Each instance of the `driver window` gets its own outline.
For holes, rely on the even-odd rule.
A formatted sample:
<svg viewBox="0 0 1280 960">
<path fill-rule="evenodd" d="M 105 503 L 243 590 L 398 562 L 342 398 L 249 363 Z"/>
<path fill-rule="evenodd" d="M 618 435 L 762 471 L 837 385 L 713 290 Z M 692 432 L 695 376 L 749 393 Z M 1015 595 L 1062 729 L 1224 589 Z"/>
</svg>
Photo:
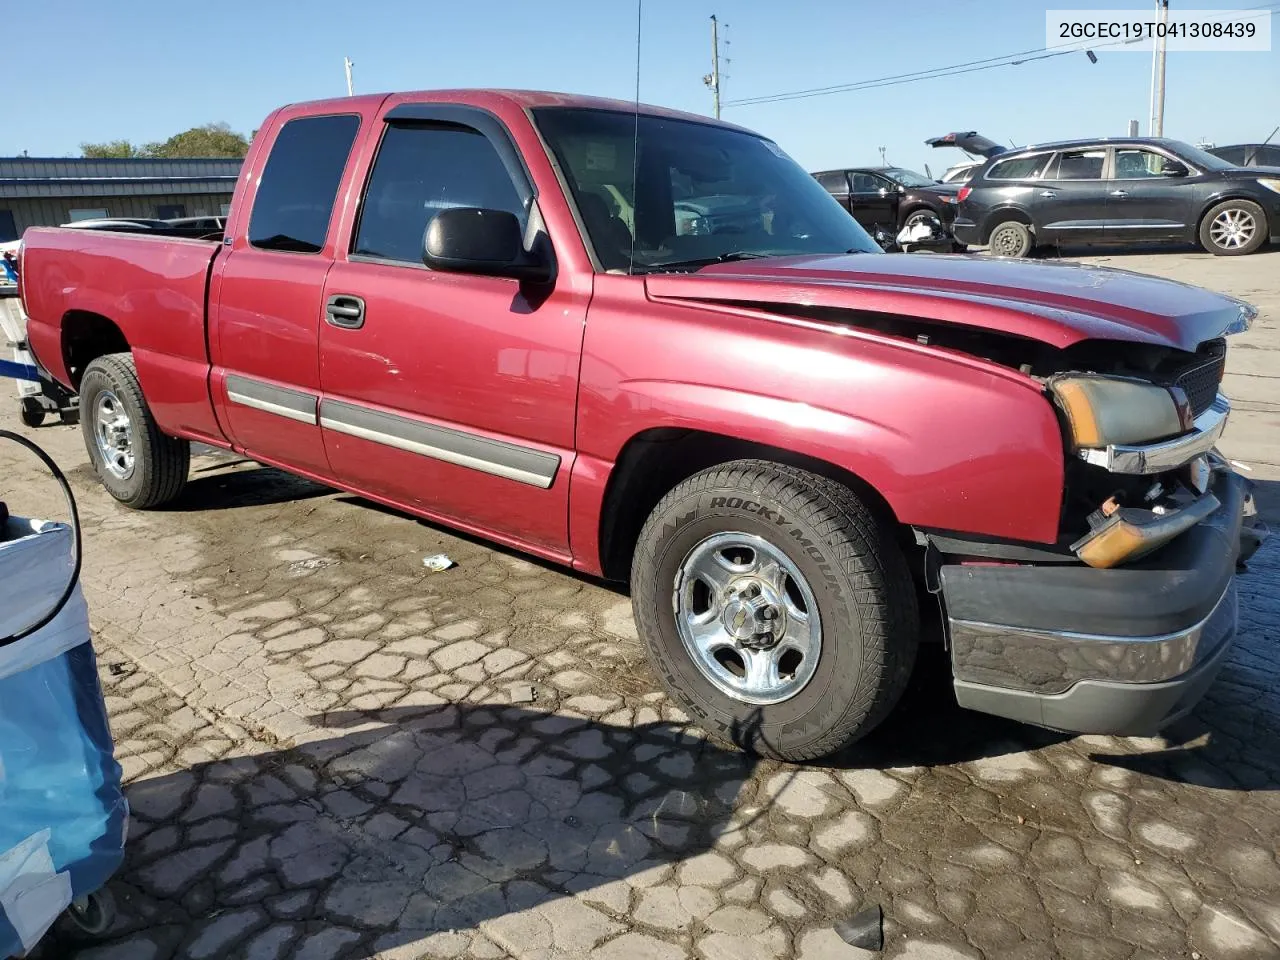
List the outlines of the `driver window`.
<svg viewBox="0 0 1280 960">
<path fill-rule="evenodd" d="M 1166 159 L 1163 155 L 1140 149 L 1117 149 L 1115 156 L 1115 179 L 1135 179 L 1163 177 Z"/>
<path fill-rule="evenodd" d="M 872 174 L 863 172 L 856 172 L 852 174 L 853 192 L 858 193 L 878 193 L 880 189 L 887 187 L 887 182 Z"/>
</svg>

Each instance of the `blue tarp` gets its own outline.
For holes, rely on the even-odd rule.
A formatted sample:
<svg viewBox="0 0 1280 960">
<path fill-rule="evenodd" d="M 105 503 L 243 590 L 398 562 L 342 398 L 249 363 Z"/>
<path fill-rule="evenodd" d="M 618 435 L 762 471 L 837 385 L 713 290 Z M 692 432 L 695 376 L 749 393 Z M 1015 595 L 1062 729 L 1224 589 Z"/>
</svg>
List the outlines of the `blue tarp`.
<svg viewBox="0 0 1280 960">
<path fill-rule="evenodd" d="M 86 603 L 78 586 L 70 600 L 52 621 L 30 636 L 0 646 L 0 956 L 12 956 L 30 949 L 73 898 L 98 891 L 122 862 L 128 814 L 90 638 Z M 71 530 L 64 525 L 10 518 L 4 526 L 0 550 L 0 638 L 19 634 L 53 609 L 73 572 Z"/>
</svg>

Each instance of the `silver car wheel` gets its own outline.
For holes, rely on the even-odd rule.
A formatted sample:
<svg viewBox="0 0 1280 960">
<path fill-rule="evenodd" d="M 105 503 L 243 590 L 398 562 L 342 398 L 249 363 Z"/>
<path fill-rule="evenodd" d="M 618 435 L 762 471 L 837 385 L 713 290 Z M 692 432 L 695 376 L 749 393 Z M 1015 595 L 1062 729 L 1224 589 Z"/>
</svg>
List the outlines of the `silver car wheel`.
<svg viewBox="0 0 1280 960">
<path fill-rule="evenodd" d="M 822 651 L 822 632 L 818 605 L 810 586 L 795 564 L 777 547 L 761 537 L 739 532 L 724 532 L 704 539 L 687 554 L 676 573 L 673 602 L 676 625 L 686 651 L 703 676 L 720 691 L 741 702 L 758 705 L 781 703 L 795 696 L 813 679 Z"/>
<path fill-rule="evenodd" d="M 104 389 L 98 394 L 93 410 L 93 434 L 96 440 L 97 449 L 105 470 L 117 479 L 126 480 L 132 476 L 135 466 L 132 423 L 125 407 L 117 395 L 109 389 Z"/>
<path fill-rule="evenodd" d="M 1214 244 L 1224 249 L 1236 249 L 1246 246 L 1255 236 L 1257 229 L 1257 223 L 1253 215 L 1247 210 L 1235 208 L 1224 210 L 1215 217 L 1210 226 L 1210 236 Z"/>
</svg>

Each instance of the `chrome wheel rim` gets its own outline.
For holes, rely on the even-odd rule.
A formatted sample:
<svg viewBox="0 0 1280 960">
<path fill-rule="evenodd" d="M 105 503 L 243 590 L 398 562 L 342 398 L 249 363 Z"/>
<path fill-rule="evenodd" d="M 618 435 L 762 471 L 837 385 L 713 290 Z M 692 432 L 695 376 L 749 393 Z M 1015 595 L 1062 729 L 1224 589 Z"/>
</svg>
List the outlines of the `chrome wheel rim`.
<svg viewBox="0 0 1280 960">
<path fill-rule="evenodd" d="M 726 532 L 703 539 L 686 555 L 675 576 L 673 604 L 677 629 L 691 661 L 712 685 L 735 700 L 756 705 L 780 703 L 797 695 L 812 679 L 821 656 L 822 630 L 816 598 L 800 570 L 781 550 L 761 537 L 739 532 Z"/>
<path fill-rule="evenodd" d="M 93 411 L 93 431 L 97 448 L 105 470 L 116 479 L 125 480 L 132 476 L 135 466 L 131 420 L 122 402 L 112 390 L 104 389 L 97 397 Z"/>
<path fill-rule="evenodd" d="M 1254 217 L 1249 211 L 1237 208 L 1221 211 L 1210 224 L 1210 236 L 1216 246 L 1225 249 L 1237 249 L 1245 246 L 1256 236 L 1257 224 Z"/>
</svg>

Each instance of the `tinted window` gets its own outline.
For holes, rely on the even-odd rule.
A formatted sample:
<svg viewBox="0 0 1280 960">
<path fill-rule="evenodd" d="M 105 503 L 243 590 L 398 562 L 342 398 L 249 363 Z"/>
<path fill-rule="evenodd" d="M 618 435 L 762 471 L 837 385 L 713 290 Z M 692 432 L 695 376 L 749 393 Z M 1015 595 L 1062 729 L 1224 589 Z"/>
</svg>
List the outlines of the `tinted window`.
<svg viewBox="0 0 1280 960">
<path fill-rule="evenodd" d="M 986 179 L 1018 179 L 1037 178 L 1043 171 L 1050 154 L 1038 154 L 1001 161 L 994 164 L 986 175 Z"/>
<path fill-rule="evenodd" d="M 1105 149 L 1065 151 L 1060 153 L 1045 179 L 1064 180 L 1101 180 L 1106 153 Z"/>
<path fill-rule="evenodd" d="M 475 207 L 513 212 L 524 226 L 527 215 L 521 196 L 492 144 L 482 134 L 470 128 L 428 124 L 388 125 L 367 188 L 353 253 L 415 263 L 422 262 L 424 232 L 428 222 L 441 210 L 452 207 Z"/>
<path fill-rule="evenodd" d="M 907 187 L 926 187 L 934 185 L 937 181 L 913 171 L 901 168 L 890 168 L 886 172 L 887 176 L 897 183 Z"/>
<path fill-rule="evenodd" d="M 1230 163 L 1238 165 L 1243 165 L 1246 161 L 1246 148 L 1243 146 L 1231 147 L 1223 148 L 1212 151 L 1215 155 Z"/>
<path fill-rule="evenodd" d="M 817 175 L 817 180 L 825 189 L 834 194 L 844 194 L 849 192 L 848 182 L 845 172 L 836 172 L 822 173 Z"/>
<path fill-rule="evenodd" d="M 359 126 L 359 117 L 345 115 L 301 118 L 287 122 L 281 129 L 272 148 L 256 194 L 248 234 L 250 243 L 258 248 L 313 253 L 322 249 L 345 165 Z"/>
</svg>

